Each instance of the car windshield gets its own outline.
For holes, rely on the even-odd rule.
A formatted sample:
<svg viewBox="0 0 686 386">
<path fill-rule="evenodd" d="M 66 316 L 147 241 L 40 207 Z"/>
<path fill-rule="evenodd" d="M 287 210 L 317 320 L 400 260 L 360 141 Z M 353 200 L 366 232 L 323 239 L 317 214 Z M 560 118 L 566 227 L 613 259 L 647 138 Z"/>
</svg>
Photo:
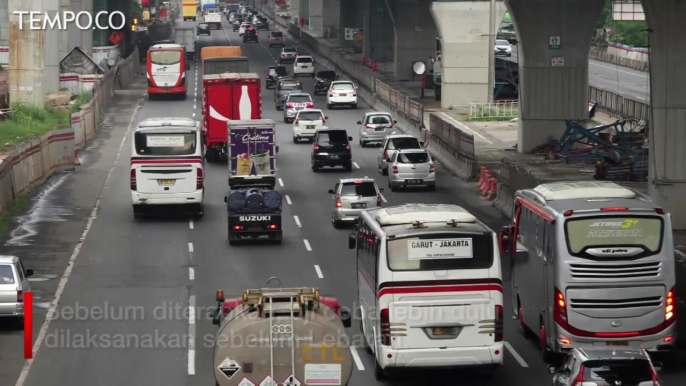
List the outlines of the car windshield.
<svg viewBox="0 0 686 386">
<path fill-rule="evenodd" d="M 376 188 L 374 183 L 370 181 L 361 181 L 357 182 L 347 182 L 342 184 L 341 191 L 341 196 L 353 196 L 372 197 L 376 197 L 377 193 Z"/>
<path fill-rule="evenodd" d="M 427 163 L 430 161 L 429 157 L 427 153 L 401 153 L 397 158 L 397 162 L 401 163 L 412 164 L 416 164 Z"/>
<path fill-rule="evenodd" d="M 271 36 L 275 38 L 279 38 L 283 37 L 283 33 L 279 32 L 272 32 Z"/>
<path fill-rule="evenodd" d="M 302 90 L 302 86 L 301 82 L 297 81 L 292 81 L 288 82 L 281 82 L 279 86 L 280 90 Z"/>
<path fill-rule="evenodd" d="M 309 95 L 292 95 L 292 94 L 288 96 L 288 101 L 294 103 L 302 103 L 311 102 L 311 99 Z"/>
<path fill-rule="evenodd" d="M 389 268 L 394 271 L 426 271 L 468 269 L 486 269 L 491 267 L 493 263 L 493 237 L 489 234 L 472 234 L 450 233 L 448 234 L 435 234 L 412 237 L 389 241 L 387 255 Z"/>
<path fill-rule="evenodd" d="M 630 247 L 634 246 L 643 248 L 651 252 L 657 252 L 661 247 L 663 228 L 663 220 L 658 217 L 644 217 L 614 216 L 612 217 L 599 217 L 572 219 L 567 221 L 565 226 L 569 250 L 573 254 L 579 254 L 592 247 Z"/>
<path fill-rule="evenodd" d="M 317 73 L 317 77 L 319 78 L 326 79 L 335 79 L 336 75 L 337 74 L 333 71 L 321 71 Z"/>
<path fill-rule="evenodd" d="M 5 284 L 14 284 L 15 282 L 12 267 L 9 265 L 0 265 L 0 285 Z"/>
<path fill-rule="evenodd" d="M 319 132 L 318 139 L 318 143 L 324 144 L 337 143 L 348 143 L 347 136 L 347 132 L 340 130 L 342 131 L 333 131 Z"/>
<path fill-rule="evenodd" d="M 167 156 L 190 155 L 194 154 L 196 150 L 196 137 L 195 133 L 149 133 L 137 132 L 135 135 L 135 145 L 137 154 L 148 156 Z"/>
<path fill-rule="evenodd" d="M 367 118 L 367 123 L 372 124 L 390 124 L 392 121 L 391 117 L 387 115 L 372 115 Z"/>
<path fill-rule="evenodd" d="M 405 149 L 417 149 L 421 148 L 420 144 L 416 138 L 412 137 L 413 138 L 394 138 L 390 140 L 386 148 L 390 150 Z"/>
<path fill-rule="evenodd" d="M 300 120 L 309 121 L 323 120 L 321 119 L 323 118 L 322 113 L 318 112 L 300 112 L 297 118 Z"/>
<path fill-rule="evenodd" d="M 160 65 L 169 65 L 176 64 L 180 63 L 181 57 L 181 52 L 177 50 L 165 50 L 161 51 L 152 51 L 150 54 L 150 59 L 153 64 Z"/>
<path fill-rule="evenodd" d="M 652 372 L 648 360 L 630 359 L 627 360 L 591 360 L 583 363 L 584 372 L 583 377 L 584 384 L 588 383 L 598 386 L 612 386 L 616 385 L 631 386 L 639 386 L 644 382 L 649 382 L 652 386 Z"/>
<path fill-rule="evenodd" d="M 510 45 L 508 41 L 506 40 L 496 40 L 496 45 L 501 46 L 508 46 Z"/>
<path fill-rule="evenodd" d="M 351 83 L 337 83 L 332 86 L 332 89 L 337 90 L 353 90 L 354 88 L 353 84 Z"/>
</svg>

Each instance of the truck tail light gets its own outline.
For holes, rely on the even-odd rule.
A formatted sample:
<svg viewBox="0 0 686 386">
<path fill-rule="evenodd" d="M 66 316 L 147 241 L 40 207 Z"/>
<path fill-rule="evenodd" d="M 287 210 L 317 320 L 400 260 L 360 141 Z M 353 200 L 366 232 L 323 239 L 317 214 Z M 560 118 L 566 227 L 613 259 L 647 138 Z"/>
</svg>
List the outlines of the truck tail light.
<svg viewBox="0 0 686 386">
<path fill-rule="evenodd" d="M 336 199 L 336 206 L 337 208 L 341 208 L 342 207 L 341 196 L 340 194 L 337 194 Z"/>
<path fill-rule="evenodd" d="M 399 173 L 398 168 L 396 165 L 393 165 L 392 168 L 392 172 L 393 174 L 397 174 Z"/>
<path fill-rule="evenodd" d="M 378 207 L 382 206 L 382 198 L 380 193 L 377 193 L 377 205 Z"/>
<path fill-rule="evenodd" d="M 24 300 L 23 291 L 17 291 L 17 303 L 23 303 Z"/>
<path fill-rule="evenodd" d="M 137 169 L 131 169 L 130 174 L 130 188 L 132 191 L 136 191 L 137 189 L 136 170 Z"/>
<path fill-rule="evenodd" d="M 572 386 L 581 386 L 583 383 L 583 378 L 585 370 L 585 366 L 582 364 L 580 367 L 578 375 L 572 384 Z"/>
<path fill-rule="evenodd" d="M 278 229 L 278 225 L 276 224 L 270 224 L 269 226 L 268 224 L 268 229 L 273 230 L 274 230 Z"/>
<path fill-rule="evenodd" d="M 234 225 L 233 228 L 234 230 L 238 231 L 242 230 L 243 226 L 242 228 L 242 225 Z"/>
<path fill-rule="evenodd" d="M 196 169 L 197 173 L 196 185 L 196 189 L 201 190 L 199 189 L 203 189 L 204 181 L 203 175 L 203 171 L 201 168 L 197 168 L 199 169 Z"/>
<path fill-rule="evenodd" d="M 670 326 L 676 319 L 676 313 L 677 313 L 675 297 L 676 295 L 676 285 L 666 294 L 665 311 L 665 321 L 666 327 Z"/>
<path fill-rule="evenodd" d="M 504 340 L 503 325 L 503 305 L 495 305 L 495 342 L 501 342 Z"/>
<path fill-rule="evenodd" d="M 389 309 L 381 309 L 380 318 L 381 344 L 385 346 L 391 346 L 391 329 L 390 324 Z"/>
<path fill-rule="evenodd" d="M 435 171 L 435 167 L 432 163 L 430 166 L 430 170 L 429 171 L 430 173 L 434 173 Z"/>
<path fill-rule="evenodd" d="M 563 328 L 568 330 L 568 322 L 566 306 L 566 300 L 564 296 L 561 291 L 557 288 L 555 288 L 555 295 L 554 314 L 554 318 L 555 322 Z"/>
</svg>

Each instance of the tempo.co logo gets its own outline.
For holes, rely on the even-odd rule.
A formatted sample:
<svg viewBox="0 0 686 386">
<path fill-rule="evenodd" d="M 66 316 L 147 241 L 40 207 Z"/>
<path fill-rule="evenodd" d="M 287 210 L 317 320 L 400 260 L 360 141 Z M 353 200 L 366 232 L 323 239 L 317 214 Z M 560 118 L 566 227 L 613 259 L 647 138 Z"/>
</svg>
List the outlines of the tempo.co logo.
<svg viewBox="0 0 686 386">
<path fill-rule="evenodd" d="M 28 28 L 31 30 L 67 30 L 70 24 L 75 24 L 78 29 L 83 30 L 93 30 L 97 29 L 104 30 L 118 30 L 123 29 L 126 23 L 125 16 L 121 11 L 115 11 L 111 13 L 107 11 L 101 11 L 94 15 L 86 11 L 76 12 L 68 11 L 55 13 L 53 16 L 37 11 L 14 11 L 13 13 L 19 16 L 19 29 L 25 29 L 24 17 L 28 15 Z M 106 25 L 101 25 L 107 20 Z"/>
</svg>

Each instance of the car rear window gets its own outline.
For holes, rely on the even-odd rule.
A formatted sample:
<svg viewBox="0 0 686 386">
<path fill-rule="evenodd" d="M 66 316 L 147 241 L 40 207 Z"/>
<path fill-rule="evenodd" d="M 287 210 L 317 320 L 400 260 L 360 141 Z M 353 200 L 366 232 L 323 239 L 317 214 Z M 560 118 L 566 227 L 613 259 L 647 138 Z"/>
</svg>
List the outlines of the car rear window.
<svg viewBox="0 0 686 386">
<path fill-rule="evenodd" d="M 299 57 L 296 59 L 298 63 L 311 63 L 312 61 L 312 59 L 308 57 Z"/>
<path fill-rule="evenodd" d="M 272 32 L 271 36 L 274 37 L 283 37 L 283 33 L 281 32 Z"/>
<path fill-rule="evenodd" d="M 281 82 L 279 85 L 279 89 L 284 90 L 302 90 L 302 83 L 298 81 L 290 81 L 286 82 Z"/>
<path fill-rule="evenodd" d="M 401 163 L 414 164 L 429 163 L 429 155 L 426 153 L 401 153 L 397 158 L 397 162 Z"/>
<path fill-rule="evenodd" d="M 311 100 L 311 98 L 307 95 L 294 95 L 290 94 L 288 98 L 288 101 L 294 103 L 301 103 L 310 102 Z"/>
<path fill-rule="evenodd" d="M 318 143 L 348 143 L 347 136 L 347 132 L 340 130 L 342 131 L 333 131 L 319 132 L 318 139 Z"/>
<path fill-rule="evenodd" d="M 652 386 L 652 372 L 649 364 L 647 360 L 635 360 L 594 360 L 583 362 L 584 370 L 583 381 L 598 386 L 612 386 L 616 385 L 631 386 L 638 386 L 643 382 L 649 382 Z"/>
<path fill-rule="evenodd" d="M 663 231 L 663 220 L 658 217 L 646 217 L 615 216 L 611 217 L 601 217 L 570 219 L 565 224 L 569 250 L 573 254 L 578 254 L 591 247 L 641 247 L 651 252 L 656 252 L 660 250 Z"/>
<path fill-rule="evenodd" d="M 333 79 L 336 77 L 336 73 L 333 71 L 321 71 L 317 73 L 317 77 L 323 78 L 326 79 Z"/>
<path fill-rule="evenodd" d="M 358 183 L 352 182 L 347 182 L 342 184 L 341 191 L 341 196 L 352 196 L 373 197 L 377 196 L 375 185 L 373 182 L 362 182 Z"/>
<path fill-rule="evenodd" d="M 338 83 L 336 84 L 335 84 L 331 87 L 335 90 L 353 90 L 354 88 L 353 84 L 349 83 Z"/>
<path fill-rule="evenodd" d="M 273 74 L 279 75 L 280 76 L 287 75 L 287 71 L 285 67 L 278 67 L 270 69 L 270 73 Z"/>
<path fill-rule="evenodd" d="M 135 135 L 135 145 L 137 154 L 149 156 L 167 156 L 190 155 L 194 154 L 196 150 L 196 133 L 147 133 L 137 132 Z"/>
<path fill-rule="evenodd" d="M 389 268 L 394 271 L 424 271 L 470 269 L 486 269 L 491 267 L 494 259 L 493 252 L 493 240 L 491 234 L 471 234 L 450 233 L 446 234 L 433 234 L 399 239 L 389 241 L 387 255 Z"/>
<path fill-rule="evenodd" d="M 281 51 L 289 53 L 293 53 L 297 52 L 295 48 L 294 47 L 291 47 L 287 48 L 283 48 L 283 50 Z"/>
<path fill-rule="evenodd" d="M 15 283 L 13 271 L 11 266 L 9 265 L 0 265 L 0 285 L 5 284 L 13 284 Z"/>
<path fill-rule="evenodd" d="M 496 45 L 501 46 L 508 46 L 511 44 L 506 40 L 496 40 Z"/>
<path fill-rule="evenodd" d="M 322 114 L 319 112 L 300 112 L 297 119 L 309 121 L 322 120 Z"/>
<path fill-rule="evenodd" d="M 421 148 L 419 141 L 415 138 L 394 138 L 390 140 L 387 146 L 388 150 L 409 149 L 417 149 Z"/>
<path fill-rule="evenodd" d="M 367 118 L 367 123 L 372 124 L 390 124 L 392 121 L 390 116 L 386 115 L 372 115 Z"/>
</svg>

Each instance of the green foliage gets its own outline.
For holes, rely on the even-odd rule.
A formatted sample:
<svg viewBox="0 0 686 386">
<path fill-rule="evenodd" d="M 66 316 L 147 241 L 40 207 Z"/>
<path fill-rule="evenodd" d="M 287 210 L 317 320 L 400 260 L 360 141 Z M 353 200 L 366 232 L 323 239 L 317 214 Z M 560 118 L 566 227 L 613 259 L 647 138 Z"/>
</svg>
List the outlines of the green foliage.
<svg viewBox="0 0 686 386">
<path fill-rule="evenodd" d="M 12 219 L 19 214 L 27 207 L 30 202 L 32 195 L 32 193 L 30 189 L 15 197 L 11 202 L 7 210 L 0 218 L 0 237 L 5 237 L 9 231 Z"/>
<path fill-rule="evenodd" d="M 13 104 L 6 120 L 0 122 L 0 151 L 4 151 L 6 147 L 16 145 L 33 137 L 42 135 L 56 128 L 67 128 L 70 124 L 70 115 L 68 111 L 37 106 L 19 102 Z"/>
<path fill-rule="evenodd" d="M 600 27 L 605 28 L 610 28 L 611 32 L 609 38 L 610 42 L 627 45 L 633 47 L 648 47 L 648 30 L 647 22 L 643 21 L 614 21 L 612 17 L 612 0 L 606 0 L 606 2 L 601 15 L 600 23 Z"/>
<path fill-rule="evenodd" d="M 75 99 L 73 104 L 71 104 L 70 108 L 70 112 L 72 113 L 78 111 L 80 107 L 89 102 L 92 96 L 92 92 L 88 91 L 86 91 L 77 95 Z"/>
</svg>

